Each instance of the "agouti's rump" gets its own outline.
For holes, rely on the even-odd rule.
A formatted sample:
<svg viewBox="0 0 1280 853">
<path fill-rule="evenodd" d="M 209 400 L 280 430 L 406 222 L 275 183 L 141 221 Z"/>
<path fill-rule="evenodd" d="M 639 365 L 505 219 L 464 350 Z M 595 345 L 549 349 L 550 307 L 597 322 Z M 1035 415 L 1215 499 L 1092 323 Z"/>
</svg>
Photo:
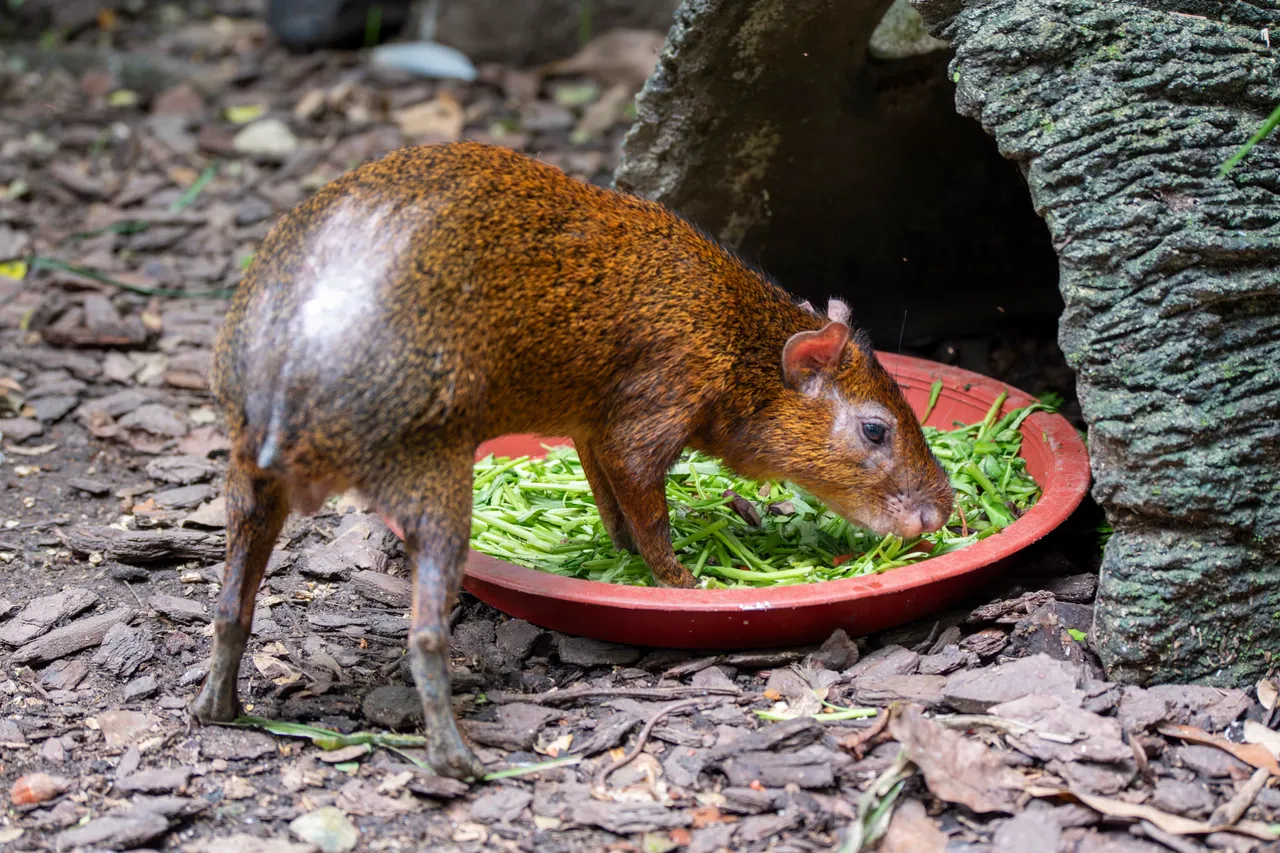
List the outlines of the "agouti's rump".
<svg viewBox="0 0 1280 853">
<path fill-rule="evenodd" d="M 216 348 L 213 385 L 231 431 L 227 575 L 217 611 L 213 665 L 193 709 L 201 719 L 226 720 L 237 711 L 236 679 L 262 571 L 289 508 L 313 511 L 328 494 L 354 486 L 402 533 L 416 574 L 409 660 L 424 704 L 430 760 L 439 772 L 473 776 L 480 767 L 458 733 L 448 704 L 447 611 L 460 583 L 469 532 L 472 454 L 482 440 L 512 431 L 572 435 L 608 535 L 618 547 L 638 549 L 659 584 L 692 587 L 695 579 L 674 559 L 663 485 L 666 472 L 686 445 L 719 456 L 746 477 L 797 481 L 854 523 L 905 536 L 939 528 L 951 513 L 951 490 L 899 388 L 852 329 L 839 302 L 822 316 L 659 205 L 576 181 L 557 170 L 498 147 L 467 143 L 404 149 L 342 177 L 283 217 L 261 246 L 233 301 Z"/>
</svg>

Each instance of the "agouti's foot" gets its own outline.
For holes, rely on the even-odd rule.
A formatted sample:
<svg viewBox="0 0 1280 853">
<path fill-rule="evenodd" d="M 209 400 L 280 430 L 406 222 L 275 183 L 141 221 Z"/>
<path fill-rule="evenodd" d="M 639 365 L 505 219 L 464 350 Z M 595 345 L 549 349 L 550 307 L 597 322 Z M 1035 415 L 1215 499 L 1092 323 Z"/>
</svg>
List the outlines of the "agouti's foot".
<svg viewBox="0 0 1280 853">
<path fill-rule="evenodd" d="M 234 691 L 215 691 L 207 681 L 188 709 L 191 715 L 202 724 L 225 722 L 230 722 L 242 715 L 243 709 Z"/>
<path fill-rule="evenodd" d="M 461 780 L 480 780 L 485 773 L 484 766 L 462 739 L 453 720 L 449 720 L 438 726 L 427 725 L 427 762 L 436 774 Z"/>
<path fill-rule="evenodd" d="M 695 588 L 698 580 L 686 569 L 682 566 L 678 566 L 679 572 L 666 571 L 662 572 L 654 571 L 653 576 L 656 584 L 661 587 L 672 588 Z"/>
</svg>

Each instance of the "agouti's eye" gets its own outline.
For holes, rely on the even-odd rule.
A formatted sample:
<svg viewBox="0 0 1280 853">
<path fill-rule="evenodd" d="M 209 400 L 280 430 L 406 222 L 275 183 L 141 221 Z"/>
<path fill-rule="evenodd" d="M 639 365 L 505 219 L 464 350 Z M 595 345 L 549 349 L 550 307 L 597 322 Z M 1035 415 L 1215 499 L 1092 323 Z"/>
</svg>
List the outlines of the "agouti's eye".
<svg viewBox="0 0 1280 853">
<path fill-rule="evenodd" d="M 875 444 L 879 444 L 883 442 L 886 434 L 886 428 L 882 424 L 871 422 L 863 423 L 863 432 L 868 440 Z"/>
</svg>

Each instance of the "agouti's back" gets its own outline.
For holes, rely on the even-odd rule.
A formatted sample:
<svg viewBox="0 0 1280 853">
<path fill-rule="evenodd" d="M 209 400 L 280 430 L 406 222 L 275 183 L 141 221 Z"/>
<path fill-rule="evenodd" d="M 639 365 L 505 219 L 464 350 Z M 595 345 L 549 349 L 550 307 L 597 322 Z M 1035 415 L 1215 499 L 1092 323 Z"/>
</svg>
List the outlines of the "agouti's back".
<svg viewBox="0 0 1280 853">
<path fill-rule="evenodd" d="M 611 394 L 629 382 L 679 366 L 693 383 L 731 357 L 727 340 L 707 324 L 732 324 L 724 309 L 745 300 L 761 310 L 791 305 L 785 294 L 659 205 L 570 179 L 559 170 L 499 147 L 463 143 L 402 149 L 334 181 L 282 218 L 264 241 L 231 306 L 216 358 L 214 387 L 236 430 L 261 449 L 264 466 L 282 452 L 322 449 L 329 465 L 359 462 L 382 465 L 407 438 L 448 424 L 487 437 L 512 429 L 568 431 L 600 416 L 601 389 Z M 669 382 L 670 404 L 721 390 Z"/>
</svg>

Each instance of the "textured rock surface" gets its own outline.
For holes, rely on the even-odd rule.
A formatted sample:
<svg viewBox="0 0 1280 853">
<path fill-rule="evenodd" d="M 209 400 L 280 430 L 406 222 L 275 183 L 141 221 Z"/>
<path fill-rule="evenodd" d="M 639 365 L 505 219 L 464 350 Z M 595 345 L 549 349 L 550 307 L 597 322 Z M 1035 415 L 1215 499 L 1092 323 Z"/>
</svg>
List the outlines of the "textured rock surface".
<svg viewBox="0 0 1280 853">
<path fill-rule="evenodd" d="M 916 0 L 930 30 L 953 45 L 957 108 L 993 135 L 1002 154 L 1023 168 L 1036 211 L 1045 218 L 1060 256 L 1060 284 L 1066 305 L 1059 340 L 1077 375 L 1095 474 L 1094 492 L 1117 528 L 1105 551 L 1096 620 L 1101 655 L 1112 677 L 1135 681 L 1194 679 L 1217 684 L 1243 684 L 1266 670 L 1280 634 L 1280 419 L 1280 151 L 1273 140 L 1260 146 L 1226 179 L 1216 169 L 1249 136 L 1280 99 L 1279 65 L 1263 33 L 1280 31 L 1280 11 L 1271 3 L 1152 0 L 1111 4 L 1097 0 Z"/>
<path fill-rule="evenodd" d="M 1045 227 L 1030 207 L 1017 167 L 1001 159 L 979 127 L 955 113 L 945 51 L 912 55 L 923 47 L 900 6 L 877 33 L 889 0 L 685 0 L 677 11 L 657 69 L 636 101 L 638 119 L 627 137 L 616 179 L 620 187 L 668 204 L 763 267 L 798 294 L 821 301 L 836 293 L 850 297 L 858 323 L 868 327 L 881 347 L 895 347 L 904 325 L 907 342 L 984 328 L 1001 319 L 1043 313 L 1051 324 L 1061 310 L 1054 257 Z"/>
</svg>

